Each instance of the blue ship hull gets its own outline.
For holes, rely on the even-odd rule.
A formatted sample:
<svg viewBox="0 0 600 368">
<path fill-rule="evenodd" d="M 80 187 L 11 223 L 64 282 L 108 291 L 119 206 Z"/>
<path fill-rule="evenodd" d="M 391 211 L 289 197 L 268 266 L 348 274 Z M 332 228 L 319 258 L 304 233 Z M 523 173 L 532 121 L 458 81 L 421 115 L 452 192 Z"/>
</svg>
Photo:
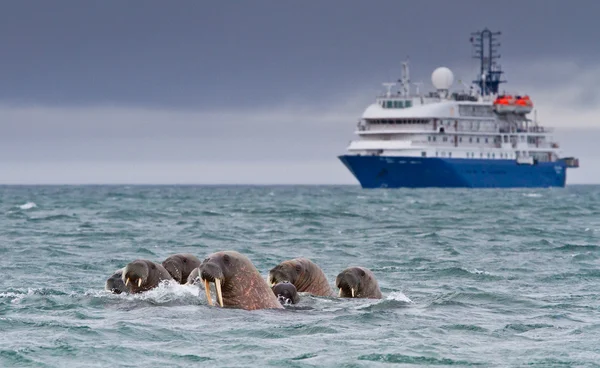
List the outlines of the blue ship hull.
<svg viewBox="0 0 600 368">
<path fill-rule="evenodd" d="M 363 188 L 396 188 L 407 187 L 411 188 L 438 187 L 500 188 L 537 187 L 565 187 L 567 164 L 562 160 L 554 162 L 541 162 L 533 165 L 517 164 L 515 160 L 506 160 L 414 157 L 342 155 L 338 157 L 358 180 Z"/>
</svg>

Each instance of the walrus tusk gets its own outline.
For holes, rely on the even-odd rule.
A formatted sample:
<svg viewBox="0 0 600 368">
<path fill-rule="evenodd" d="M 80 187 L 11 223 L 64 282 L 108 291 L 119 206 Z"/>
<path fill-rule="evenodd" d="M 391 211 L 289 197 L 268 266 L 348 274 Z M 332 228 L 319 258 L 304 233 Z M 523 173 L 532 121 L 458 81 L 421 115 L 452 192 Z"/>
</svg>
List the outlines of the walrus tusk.
<svg viewBox="0 0 600 368">
<path fill-rule="evenodd" d="M 351 288 L 351 292 L 353 299 L 355 296 L 355 289 L 353 288 Z"/>
<path fill-rule="evenodd" d="M 209 305 L 212 306 L 213 304 L 210 292 L 210 284 L 208 280 L 202 280 L 204 281 L 205 291 L 207 299 Z"/>
<path fill-rule="evenodd" d="M 142 281 L 141 277 L 139 280 L 138 278 L 138 287 L 141 287 Z"/>
<path fill-rule="evenodd" d="M 223 301 L 221 287 L 221 279 L 217 278 L 215 278 L 215 284 L 218 301 L 221 307 L 223 307 L 224 306 Z"/>
<path fill-rule="evenodd" d="M 127 287 L 130 281 L 129 277 L 128 279 L 127 277 L 125 284 Z"/>
<path fill-rule="evenodd" d="M 341 297 L 342 297 L 342 289 L 340 289 L 339 292 L 338 296 Z"/>
</svg>

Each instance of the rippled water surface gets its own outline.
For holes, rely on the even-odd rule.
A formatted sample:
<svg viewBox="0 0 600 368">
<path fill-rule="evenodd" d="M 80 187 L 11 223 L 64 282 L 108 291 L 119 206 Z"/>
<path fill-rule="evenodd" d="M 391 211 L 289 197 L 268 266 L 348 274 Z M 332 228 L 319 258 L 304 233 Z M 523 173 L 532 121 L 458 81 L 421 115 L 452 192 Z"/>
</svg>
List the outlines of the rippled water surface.
<svg viewBox="0 0 600 368">
<path fill-rule="evenodd" d="M 387 366 L 391 363 L 431 366 L 457 365 L 504 366 L 595 366 L 600 360 L 600 283 L 600 186 L 575 186 L 564 189 L 512 190 L 365 190 L 352 186 L 265 187 L 123 186 L 34 186 L 30 187 L 0 187 L 0 366 L 266 366 Z M 336 275 L 351 264 L 370 268 L 379 280 L 384 300 L 353 300 L 302 295 L 300 304 L 281 310 L 242 311 L 208 306 L 203 293 L 196 287 L 168 284 L 140 295 L 113 295 L 103 290 L 106 278 L 132 260 L 142 258 L 160 262 L 173 253 L 193 253 L 201 259 L 215 251 L 233 249 L 247 255 L 266 279 L 269 269 L 286 259 L 302 256 L 310 258 L 324 270 L 333 288 Z"/>
</svg>

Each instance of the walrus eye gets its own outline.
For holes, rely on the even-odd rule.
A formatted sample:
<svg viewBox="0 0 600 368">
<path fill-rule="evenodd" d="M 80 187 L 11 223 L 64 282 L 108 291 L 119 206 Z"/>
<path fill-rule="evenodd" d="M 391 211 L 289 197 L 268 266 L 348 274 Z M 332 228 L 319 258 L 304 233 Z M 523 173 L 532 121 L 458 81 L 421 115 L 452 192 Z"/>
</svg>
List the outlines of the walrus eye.
<svg viewBox="0 0 600 368">
<path fill-rule="evenodd" d="M 187 261 L 187 259 L 183 259 L 183 263 L 186 263 Z"/>
<path fill-rule="evenodd" d="M 298 273 L 300 273 L 302 271 L 302 267 L 300 265 L 296 265 L 295 268 Z"/>
<path fill-rule="evenodd" d="M 362 270 L 360 270 L 359 273 L 361 277 L 364 277 L 365 276 L 365 272 Z"/>
<path fill-rule="evenodd" d="M 230 260 L 230 259 L 229 255 L 225 254 L 223 257 L 223 261 L 228 264 L 229 264 Z"/>
</svg>

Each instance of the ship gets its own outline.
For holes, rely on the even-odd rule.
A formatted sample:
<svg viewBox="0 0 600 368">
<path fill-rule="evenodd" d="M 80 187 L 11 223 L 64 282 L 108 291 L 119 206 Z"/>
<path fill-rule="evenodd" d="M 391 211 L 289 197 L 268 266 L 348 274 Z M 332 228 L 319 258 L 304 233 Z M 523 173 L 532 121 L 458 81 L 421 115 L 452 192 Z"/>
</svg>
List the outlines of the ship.
<svg viewBox="0 0 600 368">
<path fill-rule="evenodd" d="M 417 92 L 412 94 L 408 61 L 403 62 L 401 78 L 394 83 L 383 83 L 385 90 L 364 112 L 354 133 L 359 137 L 350 142 L 346 154 L 337 156 L 359 182 L 362 188 L 424 188 L 428 187 L 489 188 L 565 187 L 567 168 L 579 168 L 579 159 L 574 157 L 563 157 L 559 143 L 553 137 L 553 129 L 539 124 L 532 100 L 529 95 L 499 92 L 499 85 L 505 82 L 498 60 L 500 56 L 498 52 L 500 32 L 493 32 L 486 28 L 471 34 L 470 40 L 473 46 L 473 56 L 479 60 L 480 67 L 477 78 L 469 85 L 463 82 L 461 91 L 451 91 L 455 76 L 449 68 L 442 66 L 435 69 L 430 77 L 435 91 L 419 92 L 420 84 L 414 83 Z"/>
</svg>

